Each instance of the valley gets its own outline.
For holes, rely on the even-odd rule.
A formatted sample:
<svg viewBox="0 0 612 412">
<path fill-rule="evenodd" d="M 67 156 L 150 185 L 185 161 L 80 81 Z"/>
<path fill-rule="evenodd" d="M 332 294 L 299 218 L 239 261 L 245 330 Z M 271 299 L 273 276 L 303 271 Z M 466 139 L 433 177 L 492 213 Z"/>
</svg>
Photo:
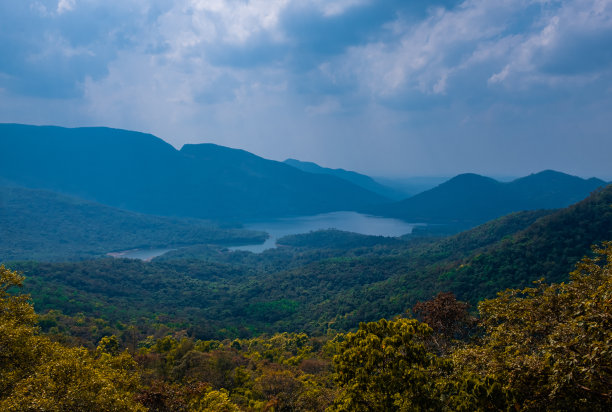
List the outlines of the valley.
<svg viewBox="0 0 612 412">
<path fill-rule="evenodd" d="M 81 347 L 131 359 L 139 369 L 140 388 L 131 399 L 153 410 L 189 410 L 186 405 L 203 396 L 221 396 L 225 403 L 242 410 L 266 410 L 266 403 L 273 402 L 283 410 L 332 410 L 351 392 L 337 373 L 353 340 L 368 327 L 371 335 L 391 333 L 393 340 L 405 332 L 381 332 L 376 328 L 417 327 L 405 338 L 447 363 L 471 355 L 463 350 L 484 351 L 494 350 L 477 339 L 488 331 L 488 304 L 525 295 L 540 299 L 538 289 L 571 287 L 578 278 L 570 272 L 593 263 L 612 238 L 612 186 L 599 179 L 584 179 L 548 170 L 505 183 L 477 175 L 461 175 L 399 202 L 377 194 L 340 177 L 335 169 L 287 172 L 289 165 L 271 162 L 242 151 L 200 144 L 171 154 L 191 163 L 188 182 L 182 190 L 161 184 L 155 188 L 155 200 L 146 185 L 130 185 L 129 202 L 107 197 L 124 189 L 97 184 L 110 175 L 89 165 L 89 181 L 60 170 L 18 172 L 2 169 L 0 258 L 8 288 L 15 271 L 24 276 L 22 291 L 30 296 L 42 337 L 71 348 Z M 503 394 L 496 402 L 506 406 L 512 397 L 526 395 L 484 366 L 487 375 L 475 377 L 469 367 L 454 363 L 453 376 L 447 376 L 444 385 L 476 379 L 483 385 L 496 378 Z M 315 209 L 290 206 L 296 200 L 292 191 L 273 190 L 270 181 L 303 189 L 303 196 L 312 197 L 310 182 L 315 182 L 339 196 Z M 120 131 L 53 128 L 51 134 L 78 151 L 102 136 L 112 141 Z M 441 332 L 423 308 L 438 307 L 444 298 L 443 310 L 459 310 L 452 339 Z M 460 390 L 438 406 L 450 411 L 468 392 L 472 403 L 484 401 L 479 394 Z M 145 152 L 154 139 L 129 133 L 133 153 Z M 446 396 L 431 387 L 419 399 L 437 403 Z M 34 154 L 43 129 L 24 129 L 33 136 L 29 148 Z M 202 208 L 192 209 L 159 199 L 189 199 Z M 204 212 L 218 209 L 235 196 L 246 196 L 225 212 Z M 11 131 L 7 140 L 0 133 L 0 145 L 11 151 L 16 141 Z M 202 392 L 189 392 L 193 382 L 203 383 Z M 427 374 L 441 374 L 431 363 Z M 363 391 L 375 390 L 372 381 Z M 416 322 L 415 316 L 434 328 Z M 218 160 L 228 155 L 226 166 Z"/>
<path fill-rule="evenodd" d="M 418 1 L 329 0 L 121 0 L 0 0 L 0 412 L 612 412 L 612 0 L 440 0 Z"/>
</svg>

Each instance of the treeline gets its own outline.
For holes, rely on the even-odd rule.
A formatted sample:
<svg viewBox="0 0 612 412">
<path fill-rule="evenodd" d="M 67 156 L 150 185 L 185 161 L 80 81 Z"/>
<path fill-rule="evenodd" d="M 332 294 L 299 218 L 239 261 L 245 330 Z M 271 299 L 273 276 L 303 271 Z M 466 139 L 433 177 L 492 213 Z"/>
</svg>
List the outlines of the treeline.
<svg viewBox="0 0 612 412">
<path fill-rule="evenodd" d="M 318 336 L 354 330 L 360 322 L 395 317 L 419 301 L 427 300 L 443 291 L 451 291 L 460 299 L 475 305 L 480 300 L 494 297 L 497 291 L 507 288 L 522 288 L 543 277 L 550 282 L 563 282 L 576 261 L 590 253 L 590 245 L 612 239 L 612 186 L 573 206 L 557 211 L 537 211 L 512 214 L 451 237 L 442 239 L 418 238 L 405 240 L 377 238 L 332 231 L 315 232 L 290 238 L 294 246 L 286 246 L 261 253 L 233 252 L 210 246 L 195 247 L 170 253 L 149 263 L 126 259 L 105 259 L 65 263 L 15 262 L 9 266 L 27 275 L 26 292 L 31 293 L 37 311 L 44 314 L 53 309 L 48 325 L 55 324 L 60 331 L 80 337 L 87 335 L 81 326 L 71 325 L 71 317 L 95 320 L 97 326 L 106 321 L 106 326 L 93 328 L 92 335 L 109 328 L 119 333 L 130 325 L 149 335 L 163 325 L 188 331 L 189 336 L 200 339 L 248 338 L 264 333 L 303 332 Z M 328 248 L 330 238 L 339 243 L 337 248 Z"/>
<path fill-rule="evenodd" d="M 114 208 L 100 204 L 44 190 L 29 189 L 13 186 L 4 186 L 0 184 L 0 226 L 2 233 L 0 240 L 0 262 L 21 259 L 52 261 L 74 260 L 104 256 L 105 253 L 137 248 L 154 248 L 177 247 L 198 244 L 235 245 L 242 244 L 261 243 L 267 238 L 267 234 L 229 226 L 223 227 L 210 221 L 198 219 L 176 218 L 147 215 Z"/>
<path fill-rule="evenodd" d="M 21 284 L 22 278 L 10 270 L 0 267 L 0 388 L 0 408 L 4 410 L 49 410 L 254 411 L 271 410 L 387 411 L 562 410 L 607 411 L 612 403 L 612 323 L 612 241 L 594 250 L 594 257 L 581 260 L 567 283 L 549 285 L 541 282 L 528 288 L 501 291 L 496 298 L 479 302 L 477 318 L 470 313 L 467 305 L 446 292 L 414 306 L 413 311 L 421 321 L 403 316 L 360 324 L 357 331 L 313 338 L 304 333 L 283 333 L 244 339 L 204 340 L 187 336 L 185 331 L 176 330 L 140 338 L 133 330 L 100 338 L 92 350 L 65 346 L 40 333 L 36 325 L 37 318 L 27 297 L 9 292 Z"/>
</svg>

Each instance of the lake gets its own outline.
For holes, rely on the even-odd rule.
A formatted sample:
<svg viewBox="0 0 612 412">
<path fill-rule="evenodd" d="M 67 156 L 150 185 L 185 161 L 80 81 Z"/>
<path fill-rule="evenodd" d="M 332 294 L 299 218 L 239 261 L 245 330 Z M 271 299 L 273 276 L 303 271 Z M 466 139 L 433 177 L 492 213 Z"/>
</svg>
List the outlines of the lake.
<svg viewBox="0 0 612 412">
<path fill-rule="evenodd" d="M 134 249 L 117 252 L 107 253 L 107 255 L 116 258 L 122 258 L 137 259 L 145 261 L 149 261 L 156 257 L 161 255 L 167 252 L 176 249 L 170 248 L 152 248 L 150 249 Z"/>
<path fill-rule="evenodd" d="M 245 224 L 243 228 L 267 232 L 271 236 L 262 244 L 248 245 L 229 247 L 230 250 L 239 250 L 260 253 L 268 249 L 275 248 L 278 239 L 288 235 L 307 233 L 312 231 L 330 229 L 334 229 L 367 235 L 396 237 L 411 233 L 413 228 L 419 223 L 409 223 L 396 219 L 379 217 L 352 212 L 333 212 L 316 215 L 277 219 Z M 150 249 L 134 249 L 106 254 L 116 258 L 127 258 L 147 261 L 177 248 L 154 248 Z"/>
<path fill-rule="evenodd" d="M 368 235 L 395 237 L 411 233 L 413 228 L 420 224 L 410 223 L 395 219 L 379 217 L 352 212 L 334 212 L 317 215 L 277 219 L 253 223 L 245 224 L 246 229 L 266 231 L 271 236 L 262 244 L 230 247 L 229 250 L 240 250 L 258 253 L 276 246 L 277 239 L 287 235 L 300 234 L 318 230 L 334 229 Z"/>
</svg>

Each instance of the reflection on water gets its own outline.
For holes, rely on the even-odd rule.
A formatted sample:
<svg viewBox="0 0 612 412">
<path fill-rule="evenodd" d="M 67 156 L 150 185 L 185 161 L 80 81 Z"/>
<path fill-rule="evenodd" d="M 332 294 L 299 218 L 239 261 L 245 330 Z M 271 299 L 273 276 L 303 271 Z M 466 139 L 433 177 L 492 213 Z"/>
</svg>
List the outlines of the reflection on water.
<svg viewBox="0 0 612 412">
<path fill-rule="evenodd" d="M 158 256 L 175 249 L 167 248 L 157 248 L 155 249 L 135 249 L 117 252 L 107 253 L 107 255 L 116 258 L 122 258 L 137 259 L 145 261 L 149 261 Z"/>
<path fill-rule="evenodd" d="M 354 212 L 335 212 L 309 216 L 278 219 L 269 221 L 246 224 L 245 229 L 265 231 L 271 236 L 263 244 L 232 247 L 229 250 L 240 250 L 258 253 L 270 248 L 276 247 L 276 240 L 284 236 L 296 234 L 307 233 L 311 231 L 330 229 L 334 229 L 368 235 L 396 237 L 410 233 L 417 224 L 404 222 L 400 220 L 366 215 Z"/>
</svg>

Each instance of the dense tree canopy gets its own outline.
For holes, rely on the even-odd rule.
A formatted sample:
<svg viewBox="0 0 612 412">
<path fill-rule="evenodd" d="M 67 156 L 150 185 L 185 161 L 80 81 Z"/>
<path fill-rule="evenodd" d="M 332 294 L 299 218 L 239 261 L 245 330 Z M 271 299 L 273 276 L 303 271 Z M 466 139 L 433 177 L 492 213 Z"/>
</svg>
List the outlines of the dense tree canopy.
<svg viewBox="0 0 612 412">
<path fill-rule="evenodd" d="M 606 242 L 600 247 L 594 248 L 595 258 L 583 258 L 567 283 L 546 285 L 542 281 L 530 288 L 500 292 L 497 298 L 481 302 L 479 308 L 482 332 L 468 345 L 455 343 L 446 356 L 440 357 L 428 352 L 426 342 L 432 331 L 428 326 L 412 319 L 383 320 L 361 324 L 359 330 L 342 337 L 338 347 L 339 353 L 334 359 L 336 381 L 341 389 L 332 410 L 379 410 L 383 411 L 446 410 L 567 410 L 608 411 L 612 405 L 612 242 Z M 447 300 L 452 304 L 448 309 L 461 309 L 462 304 L 443 294 L 416 307 L 440 330 L 454 332 L 454 328 L 436 323 L 441 301 Z"/>
<path fill-rule="evenodd" d="M 496 299 L 483 301 L 479 306 L 481 321 L 485 331 L 482 342 L 457 351 L 454 355 L 455 362 L 465 370 L 483 376 L 491 376 L 503 383 L 505 388 L 515 394 L 518 403 L 522 410 L 609 410 L 612 401 L 612 242 L 605 242 L 602 247 L 595 248 L 595 258 L 584 258 L 571 275 L 571 282 L 548 285 L 539 282 L 535 287 L 501 292 Z"/>
<path fill-rule="evenodd" d="M 82 348 L 67 348 L 38 334 L 36 323 L 36 316 L 27 296 L 10 294 L 10 289 L 21 286 L 24 278 L 0 265 L 0 410 L 83 411 L 133 411 L 146 410 L 134 400 L 134 394 L 138 384 L 138 376 L 136 372 L 136 364 L 128 354 L 108 353 L 101 351 L 97 356 Z"/>
</svg>

